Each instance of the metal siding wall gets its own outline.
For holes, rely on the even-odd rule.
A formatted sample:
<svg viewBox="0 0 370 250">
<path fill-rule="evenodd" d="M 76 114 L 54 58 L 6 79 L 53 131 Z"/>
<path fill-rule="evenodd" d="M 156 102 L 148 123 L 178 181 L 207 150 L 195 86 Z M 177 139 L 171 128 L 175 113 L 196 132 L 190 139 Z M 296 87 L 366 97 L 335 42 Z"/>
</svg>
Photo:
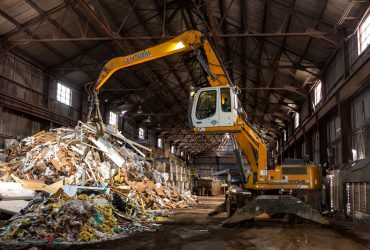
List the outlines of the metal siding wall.
<svg viewBox="0 0 370 250">
<path fill-rule="evenodd" d="M 348 65 L 350 65 L 350 69 L 349 72 L 350 74 L 358 69 L 370 56 L 370 52 L 369 48 L 362 52 L 362 54 L 358 55 L 358 38 L 357 34 L 349 38 L 347 42 L 348 58 Z"/>
<path fill-rule="evenodd" d="M 319 133 L 316 131 L 312 133 L 312 155 L 313 153 L 312 157 L 313 161 L 317 163 L 320 163 L 320 146 Z"/>
<path fill-rule="evenodd" d="M 352 136 L 353 150 L 356 150 L 354 160 L 363 159 L 366 157 L 370 157 L 370 88 L 368 88 L 360 94 L 353 100 L 351 104 L 352 126 L 353 131 Z"/>
<path fill-rule="evenodd" d="M 3 145 L 4 139 L 9 138 L 15 138 L 19 136 L 23 138 L 24 137 L 34 134 L 44 129 L 48 126 L 48 123 L 39 119 L 34 119 L 33 117 L 19 113 L 19 112 L 3 108 L 2 114 L 0 117 L 0 149 Z"/>
<path fill-rule="evenodd" d="M 355 219 L 361 220 L 368 221 L 370 220 L 370 199 L 369 201 L 370 195 L 370 187 L 369 189 L 370 183 L 368 182 L 353 182 L 351 183 L 346 183 L 347 186 L 348 184 L 349 190 L 349 194 L 346 200 L 348 204 L 350 209 L 349 210 L 348 209 L 346 214 L 351 217 Z"/>
<path fill-rule="evenodd" d="M 330 163 L 331 165 L 335 165 L 335 167 L 339 167 L 341 165 L 342 161 L 342 153 L 341 132 L 341 128 L 339 115 L 337 114 L 328 121 L 327 126 L 327 143 L 331 153 L 330 159 Z"/>
<path fill-rule="evenodd" d="M 45 81 L 45 74 L 40 69 L 33 66 L 11 54 L 7 53 L 1 58 L 0 69 L 0 82 L 2 86 L 0 90 L 6 93 L 33 103 L 41 106 L 47 96 L 43 92 Z"/>
<path fill-rule="evenodd" d="M 303 121 L 309 116 L 309 102 L 307 98 L 302 105 L 301 108 L 300 116 L 300 120 Z"/>
<path fill-rule="evenodd" d="M 80 117 L 81 101 L 81 94 L 76 88 L 72 89 L 72 107 L 60 103 L 56 101 L 56 81 L 48 82 L 49 77 L 46 72 L 11 53 L 5 53 L 0 59 L 0 92 L 39 106 L 41 108 L 48 109 L 53 112 L 68 117 L 77 121 Z M 0 119 L 0 147 L 2 145 L 4 138 L 15 137 L 19 136 L 23 137 L 31 135 L 49 126 L 49 122 L 14 110 L 7 109 L 5 104 L 3 109 L 3 113 Z M 46 94 L 48 87 L 51 89 Z"/>
<path fill-rule="evenodd" d="M 214 157 L 197 157 L 199 158 L 195 158 L 194 162 L 196 166 L 197 165 L 206 164 L 210 165 L 213 164 L 217 164 L 217 159 Z"/>
<path fill-rule="evenodd" d="M 333 89 L 337 84 L 340 78 L 344 76 L 344 71 L 345 67 L 344 64 L 343 51 L 341 50 L 339 51 L 338 51 L 329 65 L 325 73 L 325 83 L 324 81 L 326 92 L 326 96 L 330 96 L 329 95 Z"/>
<path fill-rule="evenodd" d="M 348 59 L 348 63 L 349 65 L 353 65 L 358 56 L 358 39 L 357 35 L 358 34 L 354 35 L 347 40 Z"/>
</svg>

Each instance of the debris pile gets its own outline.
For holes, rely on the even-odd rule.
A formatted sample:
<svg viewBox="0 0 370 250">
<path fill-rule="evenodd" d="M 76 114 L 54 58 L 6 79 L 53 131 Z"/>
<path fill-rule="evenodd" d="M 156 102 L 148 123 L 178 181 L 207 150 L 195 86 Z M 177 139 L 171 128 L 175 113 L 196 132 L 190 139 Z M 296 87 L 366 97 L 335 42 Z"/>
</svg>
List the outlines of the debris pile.
<svg viewBox="0 0 370 250">
<path fill-rule="evenodd" d="M 112 127 L 108 126 L 103 135 L 99 135 L 92 125 L 80 122 L 76 128 L 60 128 L 44 131 L 20 141 L 13 140 L 6 145 L 5 151 L 1 152 L 0 165 L 0 184 L 4 187 L 0 192 L 0 211 L 17 212 L 0 230 L 0 236 L 6 240 L 45 240 L 50 242 L 65 241 L 91 241 L 124 236 L 135 231 L 154 230 L 158 224 L 154 223 L 164 220 L 168 209 L 182 208 L 194 203 L 197 199 L 188 191 L 179 192 L 175 187 L 167 184 L 168 174 L 153 169 L 150 163 L 146 161 L 144 151 L 149 149 L 124 137 Z M 12 202 L 18 203 L 17 211 L 12 211 Z"/>
</svg>

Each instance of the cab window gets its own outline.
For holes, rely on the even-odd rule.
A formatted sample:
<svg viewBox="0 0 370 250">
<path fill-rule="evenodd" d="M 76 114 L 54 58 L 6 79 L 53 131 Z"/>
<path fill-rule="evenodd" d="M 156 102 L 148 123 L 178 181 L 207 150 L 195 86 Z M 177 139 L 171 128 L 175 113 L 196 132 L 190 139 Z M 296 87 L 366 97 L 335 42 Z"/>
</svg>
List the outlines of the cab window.
<svg viewBox="0 0 370 250">
<path fill-rule="evenodd" d="M 197 104 L 196 113 L 196 118 L 199 119 L 204 119 L 212 116 L 216 113 L 216 109 L 217 91 L 215 90 L 210 90 L 208 91 L 204 91 L 200 93 Z"/>
<path fill-rule="evenodd" d="M 222 111 L 225 112 L 231 112 L 231 102 L 230 89 L 228 88 L 222 88 L 221 91 L 221 103 Z"/>
</svg>

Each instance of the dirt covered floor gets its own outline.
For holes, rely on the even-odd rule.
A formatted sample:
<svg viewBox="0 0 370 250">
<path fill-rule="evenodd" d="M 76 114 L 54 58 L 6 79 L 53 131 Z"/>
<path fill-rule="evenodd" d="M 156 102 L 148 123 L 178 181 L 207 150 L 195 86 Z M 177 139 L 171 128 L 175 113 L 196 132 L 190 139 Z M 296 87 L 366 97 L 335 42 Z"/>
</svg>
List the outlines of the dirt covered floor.
<svg viewBox="0 0 370 250">
<path fill-rule="evenodd" d="M 0 244 L 0 249 L 71 249 L 96 249 L 203 249 L 207 250 L 224 249 L 317 249 L 370 249 L 369 239 L 358 234 L 353 226 L 340 225 L 336 224 L 329 227 L 309 223 L 297 224 L 292 225 L 287 223 L 276 221 L 256 221 L 253 223 L 242 223 L 227 227 L 220 225 L 225 215 L 221 215 L 214 218 L 208 218 L 207 214 L 223 201 L 223 197 L 199 197 L 200 203 L 192 208 L 182 209 L 178 209 L 173 212 L 171 216 L 173 221 L 162 225 L 158 232 L 150 232 L 140 233 L 118 240 L 90 244 L 78 245 L 41 245 L 19 244 L 15 246 L 4 245 Z M 361 228 L 362 235 L 368 235 L 370 238 L 370 229 L 367 233 Z"/>
</svg>

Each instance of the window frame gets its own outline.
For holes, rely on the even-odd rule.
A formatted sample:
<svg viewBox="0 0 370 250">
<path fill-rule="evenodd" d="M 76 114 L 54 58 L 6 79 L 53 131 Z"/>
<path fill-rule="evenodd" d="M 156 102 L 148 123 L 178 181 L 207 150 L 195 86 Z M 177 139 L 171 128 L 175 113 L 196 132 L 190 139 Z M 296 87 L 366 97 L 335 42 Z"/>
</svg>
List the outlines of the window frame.
<svg viewBox="0 0 370 250">
<path fill-rule="evenodd" d="M 72 106 L 72 89 L 69 87 L 68 87 L 60 82 L 57 82 L 56 99 L 57 101 L 66 105 L 70 107 Z"/>
<path fill-rule="evenodd" d="M 163 148 L 163 142 L 162 138 L 158 138 L 157 141 L 157 147 L 161 149 Z"/>
<path fill-rule="evenodd" d="M 198 120 L 203 120 L 209 118 L 210 118 L 216 114 L 217 110 L 217 90 L 211 89 L 213 90 L 205 90 L 200 93 L 198 98 L 195 113 L 195 115 Z M 203 94 L 204 92 L 206 96 L 207 95 L 210 93 L 214 94 L 214 109 L 213 113 L 207 114 L 204 115 L 204 117 L 200 115 L 199 110 L 202 106 L 201 105 L 205 106 L 204 105 L 204 99 Z M 204 110 L 205 109 L 200 109 L 203 110 Z M 201 111 L 203 112 L 205 111 Z"/>
<path fill-rule="evenodd" d="M 297 129 L 298 128 L 300 124 L 300 119 L 299 121 L 300 117 L 300 116 L 299 112 L 296 112 L 294 116 L 294 129 Z"/>
<path fill-rule="evenodd" d="M 370 41 L 370 12 L 368 11 L 367 11 L 361 20 L 358 26 L 357 31 L 358 52 L 358 55 L 360 55 L 369 47 Z M 365 31 L 367 32 L 367 35 L 365 39 L 362 39 L 362 34 L 365 32 L 360 30 L 362 29 L 362 28 L 365 23 L 367 24 Z M 366 40 L 367 44 L 366 47 L 363 47 L 363 45 Z"/>
<path fill-rule="evenodd" d="M 145 132 L 144 128 L 141 128 L 141 126 L 138 130 L 138 138 L 142 140 L 146 139 L 145 138 Z"/>
<path fill-rule="evenodd" d="M 118 117 L 117 113 L 116 113 L 112 111 L 110 111 L 109 114 L 109 124 L 112 125 L 116 125 L 117 127 L 118 123 Z M 114 119 L 114 123 L 113 121 Z"/>
<path fill-rule="evenodd" d="M 283 133 L 283 141 L 285 142 L 287 139 L 287 132 L 284 128 Z"/>
<path fill-rule="evenodd" d="M 323 93 L 322 90 L 322 83 L 320 79 L 315 86 L 313 90 L 313 107 L 316 108 L 319 104 L 321 101 L 323 96 L 322 93 Z M 321 91 L 318 91 L 319 90 Z"/>
<path fill-rule="evenodd" d="M 222 112 L 231 112 L 231 97 L 230 88 L 221 88 L 220 91 L 221 104 L 221 108 Z M 226 99 L 227 98 L 229 99 Z"/>
</svg>

